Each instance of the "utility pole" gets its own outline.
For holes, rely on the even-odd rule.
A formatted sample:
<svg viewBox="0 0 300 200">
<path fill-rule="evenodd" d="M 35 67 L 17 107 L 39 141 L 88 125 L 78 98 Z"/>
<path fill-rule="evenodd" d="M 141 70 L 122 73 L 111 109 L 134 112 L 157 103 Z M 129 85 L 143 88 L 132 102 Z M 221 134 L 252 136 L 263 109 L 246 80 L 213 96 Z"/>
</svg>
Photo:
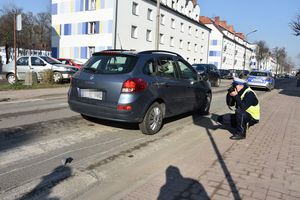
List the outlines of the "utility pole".
<svg viewBox="0 0 300 200">
<path fill-rule="evenodd" d="M 16 58 L 16 14 L 14 14 L 14 31 L 13 29 L 14 35 L 14 69 L 15 79 L 15 83 L 17 80 L 17 73 Z"/>
<path fill-rule="evenodd" d="M 245 70 L 246 60 L 246 55 L 247 43 L 247 39 L 248 35 L 252 34 L 253 33 L 257 32 L 256 28 L 255 30 L 252 31 L 246 34 L 245 41 L 244 56 L 243 55 L 244 59 L 243 66 L 243 72 Z"/>
<path fill-rule="evenodd" d="M 155 32 L 156 30 L 155 37 L 155 50 L 159 50 L 159 43 L 160 29 L 159 31 L 160 25 L 160 0 L 157 0 L 157 4 L 156 19 L 156 27 Z"/>
</svg>

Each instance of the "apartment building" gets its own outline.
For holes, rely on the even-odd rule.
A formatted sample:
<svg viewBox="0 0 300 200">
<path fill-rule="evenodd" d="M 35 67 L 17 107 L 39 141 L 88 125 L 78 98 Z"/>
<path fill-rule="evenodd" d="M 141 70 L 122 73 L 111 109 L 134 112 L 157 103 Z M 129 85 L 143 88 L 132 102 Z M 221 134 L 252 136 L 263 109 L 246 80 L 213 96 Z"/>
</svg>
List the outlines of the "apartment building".
<svg viewBox="0 0 300 200">
<path fill-rule="evenodd" d="M 85 60 L 89 58 L 93 52 L 111 48 L 120 49 L 133 49 L 137 51 L 155 49 L 156 29 L 156 0 L 52 0 L 52 48 L 53 56 L 58 57 L 65 57 Z M 159 49 L 164 50 L 173 51 L 180 54 L 191 63 L 207 63 L 208 59 L 208 45 L 210 29 L 199 21 L 200 11 L 200 7 L 196 4 L 196 0 L 161 0 L 160 9 L 160 16 Z"/>
<path fill-rule="evenodd" d="M 247 42 L 245 37 L 243 33 L 239 33 L 235 31 L 233 25 L 228 25 L 226 21 L 221 21 L 219 16 L 212 19 L 201 15 L 200 20 L 201 22 L 211 29 L 211 32 L 209 44 L 208 63 L 214 64 L 220 69 L 238 69 L 240 70 L 245 69 L 250 70 L 250 60 L 252 53 L 251 44 Z"/>
</svg>

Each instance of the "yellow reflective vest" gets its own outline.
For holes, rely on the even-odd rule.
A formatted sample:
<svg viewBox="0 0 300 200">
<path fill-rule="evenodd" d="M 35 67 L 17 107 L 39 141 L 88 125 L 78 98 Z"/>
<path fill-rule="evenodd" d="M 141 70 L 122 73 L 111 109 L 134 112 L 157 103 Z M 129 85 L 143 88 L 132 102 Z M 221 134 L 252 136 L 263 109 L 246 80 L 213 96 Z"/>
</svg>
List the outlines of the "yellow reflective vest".
<svg viewBox="0 0 300 200">
<path fill-rule="evenodd" d="M 260 108 L 259 103 L 255 106 L 251 106 L 245 111 L 248 112 L 255 120 L 259 120 L 260 118 Z M 257 97 L 254 91 L 249 87 L 243 92 L 242 96 L 241 94 L 241 99 L 242 101 L 246 93 L 251 91 L 252 92 L 255 94 L 256 98 L 257 98 Z"/>
</svg>

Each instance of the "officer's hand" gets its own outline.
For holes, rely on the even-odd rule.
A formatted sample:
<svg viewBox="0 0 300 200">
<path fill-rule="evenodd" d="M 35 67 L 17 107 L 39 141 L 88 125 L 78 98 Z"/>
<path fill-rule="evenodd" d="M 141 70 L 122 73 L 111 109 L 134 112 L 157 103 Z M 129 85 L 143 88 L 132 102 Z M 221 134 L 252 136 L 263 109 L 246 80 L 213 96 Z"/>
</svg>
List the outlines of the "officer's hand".
<svg viewBox="0 0 300 200">
<path fill-rule="evenodd" d="M 230 96 L 236 96 L 238 93 L 236 90 L 232 92 L 231 91 Z"/>
</svg>

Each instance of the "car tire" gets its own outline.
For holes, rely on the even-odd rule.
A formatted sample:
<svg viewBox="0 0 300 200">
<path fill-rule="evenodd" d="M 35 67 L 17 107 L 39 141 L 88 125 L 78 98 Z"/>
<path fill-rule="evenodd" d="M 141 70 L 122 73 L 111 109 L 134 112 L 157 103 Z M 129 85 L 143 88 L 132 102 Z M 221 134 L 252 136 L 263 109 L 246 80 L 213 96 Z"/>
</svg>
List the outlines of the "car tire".
<svg viewBox="0 0 300 200">
<path fill-rule="evenodd" d="M 63 78 L 62 74 L 59 72 L 54 72 L 53 75 L 53 79 L 54 83 L 61 83 Z"/>
<path fill-rule="evenodd" d="M 158 104 L 160 103 L 155 102 L 150 106 L 145 115 L 143 120 L 139 125 L 139 127 L 142 133 L 147 135 L 151 135 L 155 134 L 162 128 L 163 124 L 163 112 L 162 105 Z"/>
<path fill-rule="evenodd" d="M 205 97 L 204 101 L 201 105 L 199 109 L 199 114 L 202 115 L 208 115 L 210 110 L 210 107 L 212 99 L 212 95 L 211 93 L 207 93 Z"/>
<path fill-rule="evenodd" d="M 7 75 L 7 80 L 9 84 L 15 84 L 16 83 L 16 79 L 15 74 L 11 73 Z"/>
</svg>

